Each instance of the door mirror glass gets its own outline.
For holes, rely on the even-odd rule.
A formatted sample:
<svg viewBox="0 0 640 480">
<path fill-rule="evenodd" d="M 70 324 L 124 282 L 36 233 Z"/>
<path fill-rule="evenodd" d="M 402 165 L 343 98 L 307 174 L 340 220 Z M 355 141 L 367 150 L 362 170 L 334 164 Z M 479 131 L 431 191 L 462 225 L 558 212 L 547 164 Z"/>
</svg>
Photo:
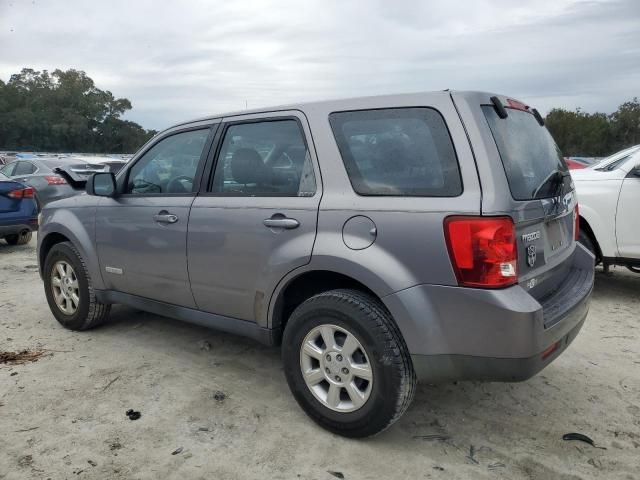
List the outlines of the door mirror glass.
<svg viewBox="0 0 640 480">
<path fill-rule="evenodd" d="M 112 172 L 102 172 L 100 173 L 96 173 L 87 180 L 87 185 L 86 189 L 88 194 L 91 195 L 109 197 L 113 197 L 116 192 L 116 184 L 115 177 Z"/>
</svg>

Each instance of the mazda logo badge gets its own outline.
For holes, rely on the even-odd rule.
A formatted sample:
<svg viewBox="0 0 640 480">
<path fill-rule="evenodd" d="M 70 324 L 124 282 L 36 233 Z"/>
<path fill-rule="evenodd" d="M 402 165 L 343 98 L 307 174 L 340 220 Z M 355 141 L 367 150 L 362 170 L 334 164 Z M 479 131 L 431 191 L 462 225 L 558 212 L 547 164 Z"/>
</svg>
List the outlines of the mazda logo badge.
<svg viewBox="0 0 640 480">
<path fill-rule="evenodd" d="M 534 245 L 529 245 L 527 248 L 527 263 L 529 267 L 533 267 L 535 265 L 536 259 L 536 246 Z"/>
</svg>

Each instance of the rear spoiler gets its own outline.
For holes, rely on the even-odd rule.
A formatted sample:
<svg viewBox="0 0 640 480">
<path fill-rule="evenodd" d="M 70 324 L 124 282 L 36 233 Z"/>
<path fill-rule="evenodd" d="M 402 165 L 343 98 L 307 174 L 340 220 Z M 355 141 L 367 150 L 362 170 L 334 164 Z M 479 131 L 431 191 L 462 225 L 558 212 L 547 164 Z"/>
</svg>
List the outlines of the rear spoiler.
<svg viewBox="0 0 640 480">
<path fill-rule="evenodd" d="M 87 180 L 86 176 L 79 175 L 76 170 L 69 166 L 62 167 L 58 167 L 52 170 L 65 179 L 70 186 L 75 189 L 85 189 Z"/>
<path fill-rule="evenodd" d="M 512 108 L 530 113 L 532 113 L 540 126 L 544 126 L 545 123 L 543 118 L 537 109 L 531 108 L 523 103 L 516 100 L 508 99 L 507 100 L 509 108 Z M 497 113 L 500 118 L 504 119 L 508 117 L 508 113 L 505 107 L 497 96 L 492 96 L 490 99 Z"/>
</svg>

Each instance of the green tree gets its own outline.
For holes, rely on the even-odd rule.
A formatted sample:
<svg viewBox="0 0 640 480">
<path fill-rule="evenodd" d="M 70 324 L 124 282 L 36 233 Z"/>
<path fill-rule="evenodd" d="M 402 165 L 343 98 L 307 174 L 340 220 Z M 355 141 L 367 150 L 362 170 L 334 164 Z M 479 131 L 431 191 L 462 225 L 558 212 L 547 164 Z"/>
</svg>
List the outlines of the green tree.
<svg viewBox="0 0 640 480">
<path fill-rule="evenodd" d="M 611 115 L 612 133 L 617 146 L 621 147 L 640 144 L 640 102 L 636 96 L 632 101 L 625 102 Z"/>
<path fill-rule="evenodd" d="M 127 98 L 116 98 L 111 92 L 98 89 L 94 82 L 85 72 L 72 69 L 65 71 L 57 69 L 50 74 L 45 70 L 41 72 L 25 67 L 20 73 L 12 75 L 7 83 L 0 81 L 0 148 L 6 149 L 132 153 L 156 132 L 148 130 L 133 122 L 121 120 L 120 116 L 133 107 Z"/>
<path fill-rule="evenodd" d="M 584 112 L 579 108 L 574 111 L 569 111 L 562 109 L 552 109 L 546 117 L 546 124 L 563 153 L 568 156 L 606 156 L 627 147 L 640 144 L 640 103 L 637 97 L 624 103 L 610 115 L 598 112 L 590 114 Z"/>
</svg>

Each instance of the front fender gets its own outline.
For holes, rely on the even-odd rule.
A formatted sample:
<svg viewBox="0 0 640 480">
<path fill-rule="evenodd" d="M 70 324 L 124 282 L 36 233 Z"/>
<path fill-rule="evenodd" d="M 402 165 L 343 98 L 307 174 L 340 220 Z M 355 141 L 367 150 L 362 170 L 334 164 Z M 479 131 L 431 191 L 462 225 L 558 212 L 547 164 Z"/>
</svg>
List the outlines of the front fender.
<svg viewBox="0 0 640 480">
<path fill-rule="evenodd" d="M 615 210 L 608 215 L 601 215 L 599 211 L 585 204 L 580 204 L 580 215 L 584 221 L 588 224 L 592 231 L 604 257 L 613 257 L 617 256 L 617 245 L 615 239 Z"/>
<path fill-rule="evenodd" d="M 42 247 L 47 244 L 46 240 L 50 235 L 57 234 L 66 237 L 75 247 L 79 252 L 87 268 L 94 288 L 103 289 L 104 285 L 99 265 L 98 257 L 95 245 L 95 207 L 84 208 L 46 209 L 42 212 L 43 217 L 38 236 L 38 258 L 40 262 L 40 269 L 42 270 L 44 261 Z"/>
</svg>

